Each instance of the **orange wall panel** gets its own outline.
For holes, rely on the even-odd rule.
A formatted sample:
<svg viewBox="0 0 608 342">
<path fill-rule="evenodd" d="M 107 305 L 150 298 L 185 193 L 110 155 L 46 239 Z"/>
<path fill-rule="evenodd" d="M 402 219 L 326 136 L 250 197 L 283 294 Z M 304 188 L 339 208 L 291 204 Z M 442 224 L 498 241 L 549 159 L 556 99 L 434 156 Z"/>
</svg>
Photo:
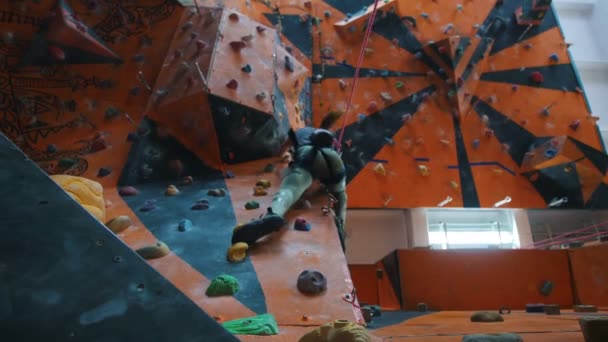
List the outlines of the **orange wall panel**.
<svg viewBox="0 0 608 342">
<path fill-rule="evenodd" d="M 574 284 L 574 289 L 577 299 L 581 304 L 594 305 L 604 307 L 608 307 L 608 245 L 604 244 L 599 246 L 587 247 L 570 251 L 570 259 Z"/>
<path fill-rule="evenodd" d="M 431 310 L 498 310 L 502 305 L 514 309 L 524 309 L 527 303 L 546 303 L 557 304 L 567 307 L 572 306 L 573 298 L 567 251 L 515 250 L 466 250 L 455 251 L 399 250 L 399 260 L 402 291 L 405 309 L 414 309 L 419 302 L 427 303 Z M 544 280 L 551 280 L 554 284 L 554 289 L 548 297 L 543 296 L 538 292 Z"/>
<path fill-rule="evenodd" d="M 353 283 L 356 290 L 359 301 L 374 305 L 379 305 L 378 292 L 378 282 L 376 276 L 376 265 L 348 265 Z"/>
</svg>

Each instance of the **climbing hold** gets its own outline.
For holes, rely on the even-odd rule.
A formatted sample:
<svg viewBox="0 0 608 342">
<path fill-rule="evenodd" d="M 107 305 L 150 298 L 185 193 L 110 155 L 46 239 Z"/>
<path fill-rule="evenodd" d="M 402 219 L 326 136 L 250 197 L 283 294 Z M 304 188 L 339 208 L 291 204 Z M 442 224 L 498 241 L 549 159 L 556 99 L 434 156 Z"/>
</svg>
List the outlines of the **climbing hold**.
<svg viewBox="0 0 608 342">
<path fill-rule="evenodd" d="M 261 187 L 265 189 L 269 188 L 271 187 L 271 183 L 270 180 L 265 179 L 261 179 L 257 181 L 256 184 L 257 187 Z"/>
<path fill-rule="evenodd" d="M 299 342 L 309 342 L 332 341 L 348 341 L 367 342 L 371 342 L 372 339 L 368 330 L 359 324 L 345 320 L 336 320 L 335 322 L 329 323 L 317 328 L 300 338 Z"/>
<path fill-rule="evenodd" d="M 390 93 L 386 92 L 382 92 L 381 91 L 380 96 L 385 102 L 391 102 L 393 99 Z"/>
<path fill-rule="evenodd" d="M 420 14 L 422 15 L 421 16 L 426 19 L 430 17 L 429 16 L 428 13 L 424 12 Z"/>
<path fill-rule="evenodd" d="M 93 141 L 91 145 L 90 150 L 92 153 L 97 152 L 104 150 L 109 147 L 109 144 L 108 143 L 102 135 L 94 140 Z"/>
<path fill-rule="evenodd" d="M 459 11 L 463 11 L 463 5 L 461 4 L 457 4 L 457 10 Z"/>
<path fill-rule="evenodd" d="M 394 146 L 395 144 L 394 140 L 393 139 L 388 137 L 384 137 L 384 139 L 389 146 Z"/>
<path fill-rule="evenodd" d="M 398 89 L 402 89 L 404 86 L 405 85 L 403 81 L 398 81 L 395 83 L 395 87 Z"/>
<path fill-rule="evenodd" d="M 425 303 L 418 303 L 417 306 L 417 311 L 421 312 L 425 312 L 428 311 L 428 305 Z"/>
<path fill-rule="evenodd" d="M 557 155 L 557 151 L 555 149 L 551 148 L 550 148 L 546 150 L 544 154 L 545 158 L 549 159 L 553 158 Z"/>
<path fill-rule="evenodd" d="M 224 274 L 218 276 L 214 278 L 209 286 L 206 291 L 206 295 L 210 297 L 227 296 L 231 296 L 235 294 L 240 290 L 240 286 L 238 281 L 235 277 L 228 275 Z"/>
<path fill-rule="evenodd" d="M 254 186 L 254 191 L 253 195 L 257 197 L 258 196 L 264 196 L 268 195 L 268 192 L 262 187 L 256 186 L 255 188 Z"/>
<path fill-rule="evenodd" d="M 285 69 L 290 72 L 292 72 L 294 71 L 294 67 L 293 63 L 289 57 L 290 56 L 285 56 L 284 61 L 285 65 Z"/>
<path fill-rule="evenodd" d="M 235 176 L 233 172 L 229 170 L 228 169 L 225 173 L 225 177 L 229 179 L 234 178 Z"/>
<path fill-rule="evenodd" d="M 199 211 L 201 210 L 205 210 L 209 209 L 209 201 L 205 199 L 204 199 L 197 201 L 191 208 L 191 210 L 195 210 Z"/>
<path fill-rule="evenodd" d="M 168 196 L 174 196 L 178 194 L 179 192 L 179 191 L 175 185 L 169 185 L 165 192 L 165 195 Z"/>
<path fill-rule="evenodd" d="M 492 95 L 488 97 L 488 103 L 495 103 L 497 101 L 497 97 L 494 95 Z"/>
<path fill-rule="evenodd" d="M 102 167 L 98 170 L 97 177 L 102 178 L 111 174 L 111 169 L 106 167 Z"/>
<path fill-rule="evenodd" d="M 271 163 L 270 163 L 266 165 L 263 170 L 264 173 L 271 173 L 275 171 L 275 165 Z"/>
<path fill-rule="evenodd" d="M 107 228 L 109 228 L 112 232 L 117 233 L 119 233 L 123 231 L 132 225 L 132 222 L 129 216 L 123 215 L 116 217 L 109 221 L 105 224 Z"/>
<path fill-rule="evenodd" d="M 553 290 L 553 286 L 554 286 L 553 282 L 549 281 L 544 281 L 541 286 L 539 290 L 540 293 L 544 296 L 549 296 Z"/>
<path fill-rule="evenodd" d="M 386 170 L 383 165 L 384 164 L 378 163 L 373 169 L 376 174 L 382 176 L 386 176 Z"/>
<path fill-rule="evenodd" d="M 193 177 L 191 176 L 186 176 L 184 177 L 183 177 L 180 183 L 182 184 L 180 185 L 191 185 L 193 182 Z"/>
<path fill-rule="evenodd" d="M 557 62 L 555 63 L 559 62 L 559 57 L 556 53 L 552 53 L 554 54 L 551 54 L 549 58 L 552 62 Z"/>
<path fill-rule="evenodd" d="M 265 92 L 259 92 L 261 93 L 256 94 L 256 98 L 258 101 L 262 101 L 266 99 L 267 97 L 267 93 Z"/>
<path fill-rule="evenodd" d="M 439 140 L 441 144 L 445 146 L 449 146 L 451 144 L 450 140 L 446 139 L 441 139 Z"/>
<path fill-rule="evenodd" d="M 510 144 L 506 143 L 503 143 L 502 146 L 503 151 L 507 152 L 509 151 L 511 147 Z"/>
<path fill-rule="evenodd" d="M 374 53 L 374 49 L 372 48 L 365 48 L 364 53 L 365 51 L 365 55 L 370 55 Z"/>
<path fill-rule="evenodd" d="M 537 71 L 535 71 L 530 74 L 530 81 L 536 84 L 542 84 L 544 81 L 544 77 L 541 72 Z"/>
<path fill-rule="evenodd" d="M 191 32 L 190 34 L 190 38 L 191 40 L 195 40 L 198 36 L 198 33 L 196 32 Z"/>
<path fill-rule="evenodd" d="M 234 41 L 230 42 L 230 46 L 235 52 L 239 52 L 246 46 L 245 42 L 241 41 Z"/>
<path fill-rule="evenodd" d="M 546 305 L 544 306 L 544 310 L 545 314 L 550 315 L 559 315 L 561 314 L 560 307 L 558 304 L 554 304 L 550 305 Z"/>
<path fill-rule="evenodd" d="M 232 263 L 236 263 L 244 261 L 246 257 L 246 253 L 248 249 L 248 244 L 243 242 L 238 242 L 230 247 L 228 250 L 227 255 L 227 260 Z"/>
<path fill-rule="evenodd" d="M 459 184 L 455 181 L 451 180 L 453 181 L 450 181 L 450 185 L 453 189 L 457 189 L 459 188 Z"/>
<path fill-rule="evenodd" d="M 155 259 L 163 257 L 170 253 L 170 249 L 166 244 L 161 241 L 157 241 L 154 245 L 147 246 L 137 249 L 136 252 L 138 254 L 143 258 L 147 260 L 151 259 Z"/>
<path fill-rule="evenodd" d="M 524 45 L 524 49 L 529 50 L 533 48 L 533 44 L 531 43 L 527 43 Z"/>
<path fill-rule="evenodd" d="M 294 229 L 300 231 L 310 231 L 311 229 L 311 224 L 307 222 L 304 218 L 300 217 L 297 217 L 295 220 L 294 225 Z"/>
<path fill-rule="evenodd" d="M 140 87 L 139 86 L 135 86 L 130 89 L 129 93 L 131 96 L 135 96 L 139 95 L 140 91 Z"/>
<path fill-rule="evenodd" d="M 248 34 L 250 35 L 246 35 L 242 37 L 241 36 L 241 40 L 247 43 L 252 41 L 254 37 L 252 34 Z"/>
<path fill-rule="evenodd" d="M 297 283 L 297 287 L 301 292 L 305 294 L 314 295 L 319 294 L 323 292 L 327 289 L 327 280 L 323 274 L 317 271 L 313 270 L 304 270 L 298 277 Z"/>
<path fill-rule="evenodd" d="M 232 13 L 229 15 L 229 19 L 235 21 L 239 21 L 239 17 L 238 14 L 234 13 Z"/>
<path fill-rule="evenodd" d="M 250 201 L 245 204 L 245 209 L 250 210 L 258 209 L 260 206 L 258 202 L 254 201 Z"/>
<path fill-rule="evenodd" d="M 252 71 L 251 65 L 247 64 L 241 68 L 242 71 L 246 73 L 251 73 Z"/>
<path fill-rule="evenodd" d="M 424 176 L 428 176 L 430 175 L 430 171 L 428 167 L 425 165 L 418 165 L 418 169 L 421 175 Z"/>
<path fill-rule="evenodd" d="M 195 43 L 197 49 L 197 53 L 198 53 L 205 48 L 206 48 L 207 44 L 207 43 L 202 40 L 197 40 Z"/>
<path fill-rule="evenodd" d="M 229 89 L 234 90 L 238 89 L 238 82 L 236 80 L 232 79 L 226 85 Z"/>
<path fill-rule="evenodd" d="M 60 61 L 64 61 L 66 57 L 66 55 L 64 51 L 59 47 L 55 45 L 49 45 L 48 47 L 48 51 L 52 58 L 53 57 L 55 60 Z"/>
<path fill-rule="evenodd" d="M 183 53 L 182 51 L 178 49 L 179 50 L 175 50 L 173 55 L 174 59 L 178 59 L 182 57 L 183 57 Z"/>
<path fill-rule="evenodd" d="M 192 228 L 193 224 L 191 220 L 187 219 L 182 219 L 178 224 L 178 231 L 183 232 L 189 231 Z"/>
<path fill-rule="evenodd" d="M 495 312 L 489 312 L 485 311 L 483 312 L 477 312 L 473 314 L 470 318 L 471 323 L 472 322 L 482 322 L 486 323 L 493 322 L 502 322 L 505 320 L 504 319 L 499 313 Z"/>
<path fill-rule="evenodd" d="M 523 342 L 523 338 L 516 334 L 507 333 L 503 334 L 474 334 L 464 335 L 461 341 L 464 342 Z"/>
<path fill-rule="evenodd" d="M 371 113 L 378 111 L 378 106 L 376 102 L 375 101 L 371 101 L 373 102 L 370 102 L 367 108 L 367 110 L 370 114 Z"/>
<path fill-rule="evenodd" d="M 494 136 L 494 131 L 492 129 L 486 128 L 484 130 L 484 135 L 486 138 L 490 138 Z"/>
<path fill-rule="evenodd" d="M 239 319 L 234 320 L 222 323 L 222 326 L 229 332 L 234 335 L 252 335 L 267 336 L 279 334 L 279 328 L 277 322 L 272 314 L 263 314 L 258 316 Z"/>
<path fill-rule="evenodd" d="M 579 127 L 581 123 L 581 121 L 582 120 L 578 119 L 569 124 L 569 128 L 575 131 L 578 130 Z"/>
<path fill-rule="evenodd" d="M 138 194 L 139 193 L 137 189 L 131 186 L 126 186 L 119 189 L 119 194 L 122 196 L 134 196 Z"/>
<path fill-rule="evenodd" d="M 324 13 L 324 17 L 329 18 L 330 18 L 332 14 L 331 11 L 327 10 L 325 10 Z"/>
<path fill-rule="evenodd" d="M 60 167 L 65 168 L 70 168 L 75 165 L 77 161 L 71 158 L 61 158 L 58 163 Z"/>
<path fill-rule="evenodd" d="M 110 120 L 119 116 L 120 114 L 120 113 L 115 107 L 111 106 L 109 106 L 105 111 L 104 115 L 104 119 L 106 120 Z"/>
<path fill-rule="evenodd" d="M 472 146 L 475 150 L 479 148 L 480 144 L 480 140 L 478 139 L 474 139 L 472 142 Z"/>
<path fill-rule="evenodd" d="M 187 21 L 187 22 L 183 24 L 181 28 L 183 30 L 181 31 L 186 31 L 192 28 L 193 26 L 193 25 L 192 21 Z"/>
<path fill-rule="evenodd" d="M 146 200 L 140 209 L 141 212 L 147 212 L 155 210 L 157 208 L 156 201 L 156 200 L 151 199 L 153 200 Z"/>
<path fill-rule="evenodd" d="M 408 113 L 409 114 L 406 114 L 402 115 L 401 120 L 402 123 L 405 124 L 411 121 L 412 119 L 412 115 Z"/>
<path fill-rule="evenodd" d="M 347 87 L 347 82 L 342 79 L 340 79 L 339 82 L 339 86 L 341 90 L 345 90 Z"/>
</svg>

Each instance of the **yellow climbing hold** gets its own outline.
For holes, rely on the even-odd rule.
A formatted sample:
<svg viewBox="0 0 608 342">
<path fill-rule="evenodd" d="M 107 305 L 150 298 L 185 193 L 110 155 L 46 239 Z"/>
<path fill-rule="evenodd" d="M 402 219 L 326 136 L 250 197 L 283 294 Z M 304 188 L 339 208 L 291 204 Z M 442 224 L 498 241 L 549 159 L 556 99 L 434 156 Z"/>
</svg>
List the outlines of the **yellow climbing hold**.
<svg viewBox="0 0 608 342">
<path fill-rule="evenodd" d="M 261 179 L 256 182 L 256 187 L 261 187 L 265 189 L 270 188 L 271 186 L 271 182 L 269 180 L 265 179 Z"/>
<path fill-rule="evenodd" d="M 165 192 L 165 195 L 168 196 L 174 196 L 178 194 L 179 192 L 179 191 L 175 185 L 169 185 Z"/>
<path fill-rule="evenodd" d="M 115 233 L 119 233 L 123 231 L 133 224 L 129 216 L 123 215 L 119 216 L 118 216 L 106 223 L 106 225 L 111 231 Z"/>
<path fill-rule="evenodd" d="M 374 168 L 374 172 L 378 175 L 382 176 L 386 176 L 386 170 L 383 165 L 384 164 L 378 163 Z"/>
<path fill-rule="evenodd" d="M 234 263 L 243 262 L 246 257 L 246 253 L 248 249 L 248 244 L 243 242 L 238 242 L 230 247 L 228 250 L 227 254 L 227 258 L 229 262 Z"/>
<path fill-rule="evenodd" d="M 105 217 L 106 213 L 105 206 L 105 202 L 103 196 L 103 186 L 99 183 L 82 177 L 66 175 L 53 175 L 49 177 L 56 183 L 69 195 L 86 210 L 100 221 L 105 223 Z"/>
<path fill-rule="evenodd" d="M 268 192 L 264 188 L 260 186 L 256 186 L 254 189 L 254 196 L 264 196 L 268 195 Z"/>
<path fill-rule="evenodd" d="M 450 181 L 450 185 L 453 189 L 457 189 L 459 188 L 459 184 L 455 181 Z"/>
<path fill-rule="evenodd" d="M 504 171 L 502 169 L 498 169 L 496 168 L 491 171 L 495 172 L 493 173 L 497 175 L 502 175 Z"/>
<path fill-rule="evenodd" d="M 430 171 L 428 167 L 425 165 L 418 165 L 419 172 L 420 172 L 422 176 L 428 176 L 430 175 Z"/>
<path fill-rule="evenodd" d="M 155 259 L 163 257 L 170 253 L 170 249 L 166 244 L 161 241 L 157 241 L 156 244 L 148 246 L 143 247 L 136 250 L 136 253 L 140 255 L 143 259 Z"/>
<path fill-rule="evenodd" d="M 370 342 L 372 341 L 370 334 L 365 328 L 353 322 L 345 320 L 337 320 L 319 327 L 300 338 L 299 342 L 314 342 L 337 341 Z"/>
</svg>

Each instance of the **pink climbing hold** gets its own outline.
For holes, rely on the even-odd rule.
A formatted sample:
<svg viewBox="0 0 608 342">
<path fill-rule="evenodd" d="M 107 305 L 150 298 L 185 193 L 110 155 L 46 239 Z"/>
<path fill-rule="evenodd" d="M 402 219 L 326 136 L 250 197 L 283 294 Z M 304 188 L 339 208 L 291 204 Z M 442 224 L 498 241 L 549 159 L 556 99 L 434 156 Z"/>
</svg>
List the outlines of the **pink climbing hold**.
<svg viewBox="0 0 608 342">
<path fill-rule="evenodd" d="M 241 41 L 234 41 L 229 43 L 232 49 L 236 52 L 240 52 L 240 50 L 247 46 L 246 45 L 245 42 Z"/>
<path fill-rule="evenodd" d="M 195 44 L 196 44 L 197 51 L 198 49 L 199 51 L 205 48 L 206 48 L 207 44 L 202 40 L 197 40 Z"/>
<path fill-rule="evenodd" d="M 492 129 L 486 128 L 484 130 L 484 134 L 487 138 L 491 138 L 494 134 L 494 131 Z"/>
<path fill-rule="evenodd" d="M 131 186 L 126 186 L 119 189 L 119 195 L 124 196 L 134 196 L 138 194 L 139 193 L 137 189 Z"/>
<path fill-rule="evenodd" d="M 311 225 L 305 219 L 301 217 L 297 217 L 295 220 L 294 225 L 294 229 L 300 231 L 310 231 L 311 229 Z"/>
<path fill-rule="evenodd" d="M 49 53 L 50 53 L 53 58 L 59 61 L 64 61 L 66 58 L 65 52 L 59 47 L 55 45 L 50 45 L 48 48 Z"/>
<path fill-rule="evenodd" d="M 232 79 L 226 85 L 229 89 L 234 90 L 238 89 L 238 82 L 236 80 Z"/>
<path fill-rule="evenodd" d="M 374 101 L 372 101 L 368 106 L 367 111 L 371 113 L 378 111 L 378 106 L 376 102 Z"/>
<path fill-rule="evenodd" d="M 576 120 L 569 124 L 570 129 L 574 130 L 574 131 L 578 130 L 579 127 L 581 123 L 581 120 L 579 119 Z"/>
<path fill-rule="evenodd" d="M 530 80 L 535 83 L 538 84 L 542 84 L 544 81 L 544 77 L 542 73 L 538 71 L 537 71 L 530 73 Z"/>
</svg>

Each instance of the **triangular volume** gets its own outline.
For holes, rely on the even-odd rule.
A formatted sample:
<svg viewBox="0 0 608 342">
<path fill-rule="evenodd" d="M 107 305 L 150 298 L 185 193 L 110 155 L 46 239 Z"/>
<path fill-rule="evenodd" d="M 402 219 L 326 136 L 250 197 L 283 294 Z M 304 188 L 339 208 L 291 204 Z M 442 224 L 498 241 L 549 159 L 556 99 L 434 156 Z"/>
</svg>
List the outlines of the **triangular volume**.
<svg viewBox="0 0 608 342">
<path fill-rule="evenodd" d="M 456 54 L 456 50 L 451 42 L 457 40 L 459 41 L 461 39 L 458 37 L 452 37 L 436 42 L 431 42 L 429 46 L 433 51 L 435 56 L 439 57 L 448 68 L 454 71 L 455 67 L 454 58 Z"/>
<path fill-rule="evenodd" d="M 104 44 L 76 15 L 64 0 L 59 0 L 50 13 L 46 22 L 41 26 L 28 51 L 21 61 L 20 66 L 49 65 L 57 63 L 68 64 L 98 64 L 111 63 L 115 64 L 122 63 L 121 58 Z"/>
<path fill-rule="evenodd" d="M 597 167 L 602 174 L 605 174 L 608 168 L 608 156 L 592 147 L 572 138 L 569 138 L 570 142 L 571 140 L 585 156 L 587 158 Z"/>
</svg>

